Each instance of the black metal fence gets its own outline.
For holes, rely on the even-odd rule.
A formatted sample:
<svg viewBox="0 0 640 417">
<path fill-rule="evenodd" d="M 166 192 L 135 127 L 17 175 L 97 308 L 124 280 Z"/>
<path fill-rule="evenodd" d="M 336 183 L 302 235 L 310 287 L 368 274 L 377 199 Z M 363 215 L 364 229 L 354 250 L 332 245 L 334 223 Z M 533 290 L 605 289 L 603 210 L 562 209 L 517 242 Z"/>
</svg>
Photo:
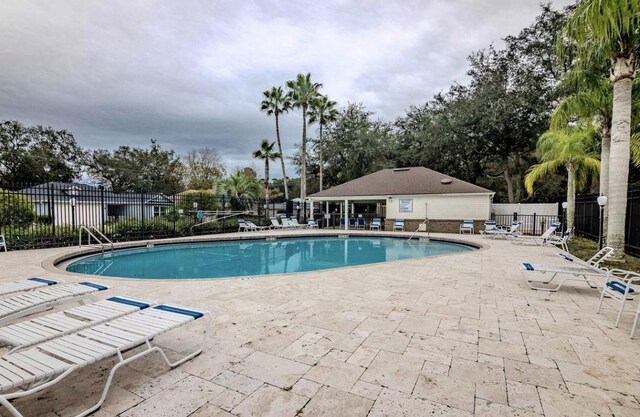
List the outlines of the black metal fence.
<svg viewBox="0 0 640 417">
<path fill-rule="evenodd" d="M 106 188 L 83 184 L 55 183 L 37 184 L 0 184 L 0 235 L 4 235 L 9 249 L 23 249 L 68 246 L 78 244 L 80 226 L 94 227 L 114 242 L 156 238 L 176 237 L 203 234 L 230 232 L 238 229 L 238 217 L 253 221 L 257 224 L 268 224 L 270 215 L 286 211 L 293 204 L 278 204 L 255 199 L 219 197 L 208 191 L 187 192 L 169 196 L 155 192 L 115 192 Z"/>
<path fill-rule="evenodd" d="M 496 224 L 505 227 L 509 226 L 515 221 L 519 222 L 518 231 L 524 234 L 531 235 L 539 235 L 543 233 L 554 223 L 559 223 L 563 224 L 563 219 L 561 215 L 540 215 L 536 214 L 528 215 L 514 213 L 509 215 L 497 214 L 491 215 L 496 222 Z"/>
<path fill-rule="evenodd" d="M 599 235 L 599 207 L 597 203 L 598 194 L 591 194 L 576 197 L 576 234 L 598 240 Z M 628 192 L 625 238 L 625 252 L 634 256 L 640 256 L 640 185 L 633 185 Z"/>
</svg>

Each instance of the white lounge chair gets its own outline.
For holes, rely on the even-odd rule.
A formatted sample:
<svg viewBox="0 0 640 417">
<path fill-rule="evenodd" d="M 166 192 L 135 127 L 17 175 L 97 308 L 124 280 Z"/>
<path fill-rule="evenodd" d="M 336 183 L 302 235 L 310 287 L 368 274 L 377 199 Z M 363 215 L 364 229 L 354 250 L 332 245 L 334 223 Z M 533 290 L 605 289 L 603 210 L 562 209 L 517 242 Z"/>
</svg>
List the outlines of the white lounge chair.
<svg viewBox="0 0 640 417">
<path fill-rule="evenodd" d="M 514 221 L 511 226 L 506 229 L 498 227 L 495 229 L 485 230 L 485 235 L 495 239 L 497 237 L 509 238 L 511 237 L 518 236 L 518 229 L 521 223 L 517 221 Z"/>
<path fill-rule="evenodd" d="M 317 221 L 316 223 L 315 219 L 308 219 L 307 224 L 308 228 L 317 228 L 319 227 Z"/>
<path fill-rule="evenodd" d="M 96 404 L 76 416 L 86 416 L 97 410 L 104 402 L 115 373 L 119 368 L 154 352 L 158 352 L 169 366 L 173 368 L 200 354 L 205 347 L 208 329 L 212 320 L 209 312 L 182 307 L 162 304 L 59 338 L 54 339 L 30 348 L 0 356 L 0 402 L 14 417 L 21 417 L 20 412 L 11 404 L 11 400 L 32 395 L 56 384 L 75 371 L 106 358 L 114 358 L 118 361 L 111 369 L 100 398 Z M 170 362 L 163 349 L 150 343 L 155 337 L 205 316 L 208 317 L 201 344 L 198 349 L 175 362 Z M 125 358 L 122 353 L 141 346 L 143 350 Z"/>
<path fill-rule="evenodd" d="M 33 277 L 27 279 L 2 283 L 0 283 L 0 296 L 4 296 L 18 292 L 31 290 L 54 285 L 65 282 L 64 281 L 37 277 Z"/>
<path fill-rule="evenodd" d="M 538 236 L 531 236 L 527 235 L 519 234 L 512 236 L 512 243 L 517 244 L 530 243 L 538 245 L 544 245 L 550 239 L 555 236 L 555 231 L 556 233 L 557 227 L 552 225 L 542 234 Z"/>
<path fill-rule="evenodd" d="M 548 265 L 527 263 L 523 263 L 520 268 L 527 283 L 531 289 L 537 290 L 554 292 L 559 290 L 566 281 L 578 281 L 585 282 L 592 288 L 598 288 L 598 283 L 591 278 L 595 277 L 603 279 L 608 277 L 608 270 L 582 262 L 566 257 L 567 261 L 575 262 L 575 264 L 569 265 Z M 542 274 L 545 279 L 541 281 L 527 278 L 526 274 L 534 273 L 535 272 Z M 555 287 L 543 287 L 539 284 L 549 285 L 559 274 L 564 276 Z M 550 274 L 550 278 L 546 279 L 546 274 Z"/>
<path fill-rule="evenodd" d="M 73 301 L 79 301 L 92 295 L 93 293 L 109 289 L 108 286 L 91 282 L 80 282 L 80 283 L 56 285 L 14 296 L 0 300 L 0 326 L 18 318 L 46 310 L 58 304 Z"/>
<path fill-rule="evenodd" d="M 393 230 L 393 231 L 397 230 L 404 231 L 405 224 L 404 219 L 396 219 L 394 223 Z"/>
<path fill-rule="evenodd" d="M 569 252 L 567 243 L 572 231 L 568 230 L 563 233 L 561 237 L 557 236 L 558 235 L 553 234 L 548 238 L 544 240 L 543 244 L 543 252 L 545 247 L 549 245 L 553 245 L 561 248 L 564 252 Z"/>
<path fill-rule="evenodd" d="M 238 222 L 238 232 L 246 232 L 250 231 L 250 227 L 246 221 L 242 219 L 239 219 Z"/>
<path fill-rule="evenodd" d="M 480 230 L 479 233 L 484 236 L 482 237 L 487 237 L 492 233 L 498 230 L 498 228 L 495 220 L 488 220 L 485 222 L 485 226 L 484 230 Z"/>
<path fill-rule="evenodd" d="M 254 231 L 258 231 L 267 230 L 271 228 L 270 226 L 259 226 L 254 223 L 250 221 L 246 221 L 246 224 L 248 228 L 248 230 Z"/>
<path fill-rule="evenodd" d="M 288 220 L 291 227 L 291 228 L 298 229 L 305 228 L 308 226 L 305 224 L 300 224 L 297 219 L 298 218 L 293 218 L 289 219 L 286 220 Z"/>
<path fill-rule="evenodd" d="M 640 284 L 640 274 L 635 272 L 618 269 L 610 269 L 608 279 L 602 289 L 601 294 L 596 313 L 600 312 L 605 295 L 621 304 L 615 322 L 615 327 L 618 327 L 626 302 L 632 299 L 637 295 L 640 288 L 635 288 L 631 285 Z M 635 330 L 635 322 L 632 330 Z"/>
<path fill-rule="evenodd" d="M 155 303 L 126 297 L 116 296 L 89 304 L 79 306 L 6 326 L 0 328 L 0 343 L 13 347 L 11 351 L 20 349 L 71 333 L 115 319 L 122 316 L 136 312 L 155 305 Z"/>
<path fill-rule="evenodd" d="M 380 230 L 381 230 L 382 225 L 381 220 L 381 218 L 374 218 L 370 224 L 370 230 L 375 230 L 373 229 Z"/>
<path fill-rule="evenodd" d="M 463 233 L 467 230 L 470 234 L 474 234 L 474 224 L 473 220 L 463 220 L 463 224 L 460 224 L 459 233 Z"/>
<path fill-rule="evenodd" d="M 0 248 L 4 248 L 4 251 L 7 252 L 7 247 L 6 240 L 4 236 L 5 235 L 0 235 Z"/>
<path fill-rule="evenodd" d="M 279 223 L 278 219 L 275 217 L 270 217 L 271 225 L 273 228 L 280 229 L 284 229 L 285 227 L 284 225 Z"/>
</svg>

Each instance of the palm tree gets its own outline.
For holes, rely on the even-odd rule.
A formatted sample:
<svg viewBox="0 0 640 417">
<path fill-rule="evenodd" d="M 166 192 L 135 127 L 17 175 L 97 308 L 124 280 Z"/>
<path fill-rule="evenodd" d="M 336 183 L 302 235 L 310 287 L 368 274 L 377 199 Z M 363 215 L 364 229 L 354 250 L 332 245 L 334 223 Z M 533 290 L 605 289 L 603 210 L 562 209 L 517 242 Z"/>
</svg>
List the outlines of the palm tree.
<svg viewBox="0 0 640 417">
<path fill-rule="evenodd" d="M 227 197 L 232 210 L 249 210 L 259 195 L 259 190 L 260 186 L 258 180 L 254 177 L 246 174 L 238 170 L 226 178 L 217 181 L 214 190 L 216 194 Z"/>
<path fill-rule="evenodd" d="M 319 126 L 318 156 L 319 162 L 319 190 L 323 191 L 323 127 L 327 124 L 336 120 L 338 116 L 338 112 L 336 108 L 337 103 L 331 100 L 325 95 L 320 95 L 317 99 L 313 101 L 311 109 L 309 111 L 309 123 L 313 123 L 318 122 Z"/>
<path fill-rule="evenodd" d="M 289 200 L 288 193 L 287 178 L 285 170 L 284 156 L 281 143 L 279 124 L 279 114 L 288 112 L 291 107 L 291 104 L 288 95 L 284 93 L 282 87 L 273 87 L 272 89 L 263 92 L 263 100 L 261 103 L 261 111 L 265 111 L 268 116 L 273 115 L 275 119 L 276 133 L 276 138 L 278 146 L 278 150 L 280 157 L 283 180 L 285 199 Z"/>
<path fill-rule="evenodd" d="M 599 63 L 610 62 L 610 75 L 613 86 L 613 94 L 611 144 L 609 166 L 607 245 L 613 247 L 619 255 L 624 253 L 626 208 L 629 171 L 632 86 L 636 70 L 636 62 L 635 51 L 638 45 L 638 35 L 640 27 L 640 0 L 579 0 L 563 29 L 563 36 L 559 36 L 559 46 L 565 39 L 570 39 L 575 47 L 577 66 L 584 67 L 593 62 Z"/>
<path fill-rule="evenodd" d="M 574 228 L 576 188 L 581 189 L 586 185 L 590 174 L 597 174 L 600 168 L 596 147 L 594 126 L 590 124 L 583 124 L 563 130 L 549 130 L 540 137 L 537 144 L 537 152 L 540 163 L 531 167 L 525 178 L 525 186 L 529 194 L 533 193 L 534 184 L 541 179 L 563 167 L 567 170 L 567 200 L 568 204 L 566 224 L 569 231 Z"/>
<path fill-rule="evenodd" d="M 322 87 L 322 83 L 311 83 L 311 74 L 307 73 L 306 75 L 298 74 L 295 80 L 287 81 L 286 85 L 289 90 L 288 94 L 290 98 L 292 107 L 299 108 L 302 110 L 303 124 L 301 150 L 301 195 L 300 197 L 303 203 L 306 198 L 306 160 L 307 158 L 306 149 L 307 135 L 306 137 L 308 109 L 319 94 L 318 90 Z"/>
<path fill-rule="evenodd" d="M 268 203 L 269 199 L 269 162 L 280 158 L 281 154 L 272 150 L 277 142 L 269 142 L 267 139 L 263 139 L 260 144 L 260 148 L 253 152 L 253 158 L 261 159 L 265 161 L 264 179 L 265 193 L 265 202 Z"/>
</svg>

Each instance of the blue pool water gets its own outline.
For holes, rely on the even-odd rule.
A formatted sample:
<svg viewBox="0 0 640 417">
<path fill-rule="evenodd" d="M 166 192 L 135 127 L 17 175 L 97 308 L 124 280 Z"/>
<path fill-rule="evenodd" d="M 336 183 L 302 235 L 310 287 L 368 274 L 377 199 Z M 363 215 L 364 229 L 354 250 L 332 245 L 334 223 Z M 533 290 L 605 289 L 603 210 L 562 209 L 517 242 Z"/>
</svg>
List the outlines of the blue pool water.
<svg viewBox="0 0 640 417">
<path fill-rule="evenodd" d="M 70 264 L 66 269 L 71 272 L 116 277 L 169 279 L 182 278 L 223 278 L 310 271 L 414 258 L 469 251 L 472 247 L 444 242 L 419 242 L 414 240 L 410 243 L 404 239 L 392 238 L 352 237 L 347 238 L 320 237 L 314 238 L 279 239 L 274 241 L 252 240 L 179 244 L 120 250 L 84 258 Z"/>
</svg>

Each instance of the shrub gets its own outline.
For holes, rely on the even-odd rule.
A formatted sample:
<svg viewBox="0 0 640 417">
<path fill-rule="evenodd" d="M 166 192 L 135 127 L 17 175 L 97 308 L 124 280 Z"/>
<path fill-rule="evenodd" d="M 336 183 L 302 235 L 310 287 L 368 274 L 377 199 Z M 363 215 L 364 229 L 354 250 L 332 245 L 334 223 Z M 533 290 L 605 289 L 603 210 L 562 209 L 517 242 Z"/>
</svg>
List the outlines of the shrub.
<svg viewBox="0 0 640 417">
<path fill-rule="evenodd" d="M 18 225 L 23 226 L 31 223 L 35 220 L 36 215 L 33 209 L 33 205 L 31 201 L 25 197 L 19 194 L 13 193 L 0 189 L 0 226 L 13 225 Z"/>
</svg>

